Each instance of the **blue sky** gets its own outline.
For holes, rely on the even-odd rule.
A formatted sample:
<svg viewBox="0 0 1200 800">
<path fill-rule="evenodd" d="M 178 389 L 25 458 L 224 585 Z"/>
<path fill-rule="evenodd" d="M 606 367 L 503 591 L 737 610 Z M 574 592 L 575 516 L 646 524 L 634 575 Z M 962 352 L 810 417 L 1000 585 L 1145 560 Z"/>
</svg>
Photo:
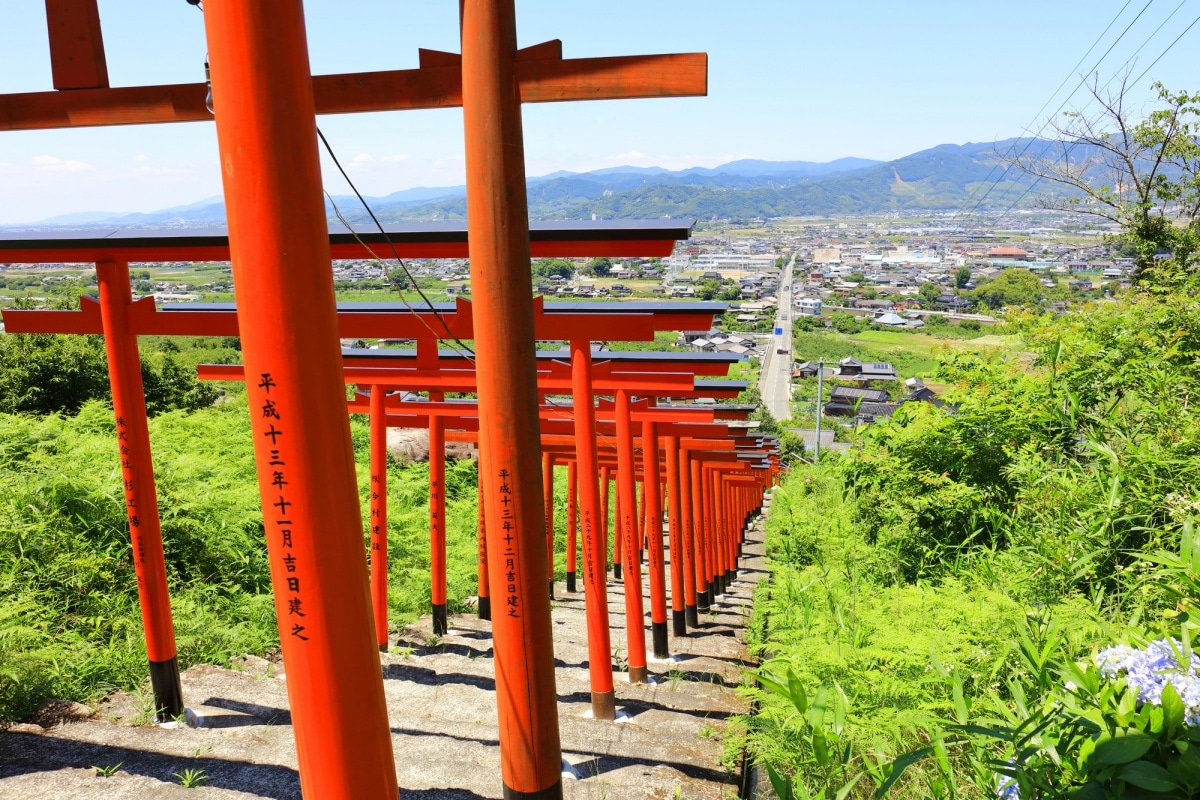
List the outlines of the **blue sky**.
<svg viewBox="0 0 1200 800">
<path fill-rule="evenodd" d="M 529 175 L 630 164 L 663 167 L 712 166 L 738 158 L 824 161 L 845 156 L 890 159 L 946 142 L 987 141 L 1019 135 L 1126 0 L 1010 0 L 1004 3 L 867 0 L 813 3 L 806 0 L 608 0 L 602 3 L 517 0 L 520 44 L 561 38 L 566 57 L 700 51 L 710 53 L 709 97 L 527 105 L 524 115 Z M 221 192 L 212 124 L 189 124 L 0 134 L 0 225 L 78 211 L 146 211 L 195 201 Z M 457 2 L 447 0 L 306 0 L 311 57 L 315 73 L 416 67 L 418 47 L 457 50 Z M 409 187 L 463 182 L 461 111 L 441 110 L 321 118 L 321 126 L 365 193 L 377 195 Z M 112 85 L 199 81 L 205 53 L 202 15 L 183 0 L 99 0 Z M 0 93 L 43 91 L 51 86 L 42 1 L 4 0 L 0 28 Z M 1173 10 L 1176 16 L 1137 55 L 1138 74 L 1200 13 L 1200 0 L 1149 0 L 1149 7 L 1098 68 L 1103 81 L 1110 79 Z M 1138 101 L 1148 101 L 1151 78 L 1172 87 L 1200 90 L 1194 55 L 1200 43 L 1199 23 L 1138 86 Z M 1132 0 L 1081 70 L 1092 66 L 1148 0 Z M 329 190 L 342 194 L 347 188 L 327 169 Z"/>
</svg>

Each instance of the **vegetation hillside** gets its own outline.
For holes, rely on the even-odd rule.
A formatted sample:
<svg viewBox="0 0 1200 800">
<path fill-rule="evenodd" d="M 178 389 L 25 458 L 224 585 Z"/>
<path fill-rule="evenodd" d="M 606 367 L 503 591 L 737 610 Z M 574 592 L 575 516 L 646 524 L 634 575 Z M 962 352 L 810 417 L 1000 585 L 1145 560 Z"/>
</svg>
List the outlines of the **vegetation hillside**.
<svg viewBox="0 0 1200 800">
<path fill-rule="evenodd" d="M 778 787 L 796 797 L 870 796 L 881 785 L 902 797 L 1191 797 L 1200 789 L 1199 733 L 1182 722 L 1200 706 L 1184 668 L 1175 700 L 1141 697 L 1134 672 L 1099 672 L 1106 656 L 1144 652 L 1151 641 L 1172 640 L 1187 665 L 1200 595 L 1200 546 L 1195 527 L 1200 505 L 1200 281 L 1147 275 L 1142 288 L 1064 316 L 1013 319 L 1034 365 L 1003 356 L 946 350 L 934 371 L 952 405 L 907 404 L 890 420 L 875 425 L 843 455 L 796 469 L 776 493 L 768 529 L 773 571 L 756 604 L 764 627 L 764 713 L 748 722 L 752 749 L 774 769 Z M 1126 755 L 1111 755 L 1105 741 L 1138 742 Z"/>
</svg>

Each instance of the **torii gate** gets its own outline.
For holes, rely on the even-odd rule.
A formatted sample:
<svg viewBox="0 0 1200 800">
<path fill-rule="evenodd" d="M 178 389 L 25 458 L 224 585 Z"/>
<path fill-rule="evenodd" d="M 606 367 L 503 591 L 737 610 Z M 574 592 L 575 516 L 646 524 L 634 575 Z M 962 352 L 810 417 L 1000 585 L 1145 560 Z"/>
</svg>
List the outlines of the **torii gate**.
<svg viewBox="0 0 1200 800">
<path fill-rule="evenodd" d="M 137 343 L 138 335 L 238 336 L 240 331 L 234 303 L 186 304 L 157 308 L 153 297 L 132 300 L 128 264 L 130 260 L 223 259 L 229 257 L 229 238 L 221 231 L 178 233 L 116 231 L 104 235 L 69 232 L 40 237 L 0 234 L 0 256 L 17 263 L 92 262 L 96 263 L 100 300 L 81 295 L 79 311 L 5 309 L 2 317 L 9 333 L 98 334 L 105 338 L 126 501 L 156 715 L 167 720 L 184 712 L 163 551 Z M 551 303 L 548 312 L 540 297 L 535 306 L 535 330 L 539 339 L 561 339 L 580 329 L 601 339 L 651 340 L 656 330 L 708 325 L 725 304 Z M 400 303 L 350 303 L 337 307 L 338 334 L 345 338 L 399 337 L 419 339 L 427 352 L 437 337 L 472 339 L 471 302 L 463 298 L 414 310 Z M 688 233 L 689 225 L 635 221 L 615 224 L 558 223 L 542 229 L 541 251 L 553 254 L 661 249 Z M 405 252 L 417 258 L 465 253 L 465 231 L 447 225 L 411 226 L 388 234 L 397 236 Z M 330 234 L 330 249 L 344 257 L 368 257 L 370 242 L 347 234 Z"/>
<path fill-rule="evenodd" d="M 361 524 L 342 389 L 315 129 L 316 100 L 300 0 L 266 4 L 208 0 L 205 20 L 235 283 L 249 296 L 240 311 L 251 404 L 265 415 L 252 421 L 269 550 L 303 791 L 317 798 L 395 798 L 397 790 L 380 668 L 371 640 L 367 577 L 352 534 Z M 459 81 L 464 116 L 473 289 L 487 304 L 476 308 L 485 445 L 484 501 L 516 534 L 514 548 L 489 534 L 488 549 L 514 561 L 521 577 L 518 609 L 493 621 L 503 785 L 506 799 L 555 800 L 562 796 L 553 658 L 545 644 L 550 627 L 548 597 L 534 588 L 545 579 L 544 555 L 521 533 L 541 528 L 537 492 L 540 464 L 528 460 L 536 441 L 530 278 L 525 266 L 530 255 L 520 111 L 521 101 L 705 94 L 706 60 L 701 56 L 599 64 L 581 74 L 544 46 L 517 54 L 514 0 L 460 0 L 462 60 L 433 53 L 405 90 L 377 76 L 331 83 L 342 103 L 330 103 L 322 85 L 323 111 L 457 105 Z M 0 128 L 22 129 L 203 119 L 203 86 L 109 89 L 96 0 L 46 0 L 56 88 L 72 92 L 0 97 Z M 514 489 L 514 510 L 501 516 L 500 486 Z M 303 603 L 305 624 L 288 623 L 288 606 Z"/>
<path fill-rule="evenodd" d="M 444 359 L 458 369 L 444 367 L 436 352 L 423 357 L 410 351 L 349 351 L 349 363 L 342 369 L 344 383 L 438 393 L 478 391 L 477 365 L 457 354 Z M 725 373 L 731 359 L 689 355 L 640 353 L 609 363 L 601 363 L 593 388 L 598 392 L 618 393 L 631 390 L 643 395 L 657 394 L 678 397 L 735 397 L 747 385 L 740 381 L 695 381 L 691 374 L 680 372 L 649 373 L 636 371 L 637 361 L 646 362 L 648 367 L 677 369 L 691 359 L 706 372 Z M 595 598 L 588 606 L 590 676 L 593 688 L 593 711 L 599 705 L 598 718 L 612 719 L 615 715 L 608 630 L 607 599 L 603 567 L 586 576 L 588 585 L 597 587 L 587 596 Z M 537 388 L 540 394 L 568 392 L 573 387 L 572 366 L 553 358 L 546 358 L 539 367 Z M 440 417 L 461 417 L 464 404 L 460 401 L 411 404 L 419 407 L 417 425 L 441 430 Z M 445 611 L 444 559 L 438 560 L 440 529 L 431 527 L 434 568 L 433 603 Z M 381 632 L 380 621 L 386 613 L 386 569 L 373 569 L 372 594 L 375 610 L 377 643 Z M 240 365 L 199 365 L 198 376 L 205 380 L 245 380 L 245 369 Z M 633 637 L 631 625 L 630 646 L 631 681 L 645 680 L 644 637 Z M 603 566 L 606 551 L 603 536 L 589 543 L 596 562 Z M 373 492 L 372 514 L 382 517 L 382 492 Z M 627 617 L 633 618 L 629 603 L 640 609 L 640 581 L 636 600 L 629 600 L 627 587 Z M 372 553 L 383 559 L 386 553 L 373 534 Z M 594 436 L 581 435 L 574 427 L 571 432 L 581 441 L 594 441 Z M 563 409 L 551 407 L 548 417 L 564 414 Z M 389 366 L 358 366 L 383 362 Z M 474 429 L 482 430 L 482 421 L 477 421 Z M 592 657 L 592 649 L 603 657 Z M 584 402 L 579 409 L 592 405 Z M 481 447 L 481 461 L 486 455 Z M 552 351 L 547 356 L 561 355 Z"/>
</svg>

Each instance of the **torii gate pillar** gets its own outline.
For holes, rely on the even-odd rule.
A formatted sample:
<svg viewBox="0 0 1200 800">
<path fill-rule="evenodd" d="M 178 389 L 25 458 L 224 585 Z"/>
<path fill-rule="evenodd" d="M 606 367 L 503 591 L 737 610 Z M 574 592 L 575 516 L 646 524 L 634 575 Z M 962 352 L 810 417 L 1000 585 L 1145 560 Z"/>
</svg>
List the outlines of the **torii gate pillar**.
<svg viewBox="0 0 1200 800">
<path fill-rule="evenodd" d="M 542 504 L 539 420 L 529 235 L 520 102 L 514 68 L 517 47 L 514 0 L 463 0 L 462 5 L 462 90 L 466 158 L 468 225 L 479 404 L 480 447 L 487 471 L 482 475 L 488 555 L 502 776 L 505 800 L 557 800 L 562 797 L 560 744 Z"/>
<path fill-rule="evenodd" d="M 207 0 L 205 13 L 221 170 L 227 207 L 233 278 L 239 296 L 238 321 L 244 352 L 252 430 L 274 596 L 303 796 L 325 800 L 395 800 L 398 792 L 379 656 L 373 630 L 361 514 L 346 404 L 317 142 L 314 102 L 302 2 L 247 3 L 242 0 Z"/>
</svg>

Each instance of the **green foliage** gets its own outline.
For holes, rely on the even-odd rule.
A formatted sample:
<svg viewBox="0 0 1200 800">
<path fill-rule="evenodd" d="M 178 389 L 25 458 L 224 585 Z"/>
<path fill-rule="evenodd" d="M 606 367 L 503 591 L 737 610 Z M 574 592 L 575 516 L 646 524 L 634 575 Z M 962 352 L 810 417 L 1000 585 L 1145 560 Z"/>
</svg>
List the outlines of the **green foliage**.
<svg viewBox="0 0 1200 800">
<path fill-rule="evenodd" d="M 603 257 L 596 257 L 583 270 L 588 274 L 600 277 L 607 276 L 610 272 L 614 262 L 611 258 Z"/>
<path fill-rule="evenodd" d="M 965 265 L 960 267 L 956 270 L 954 275 L 955 287 L 959 289 L 965 288 L 971 279 L 972 273 L 971 268 Z"/>
<path fill-rule="evenodd" d="M 918 293 L 926 305 L 932 305 L 942 294 L 942 288 L 937 284 L 931 281 L 927 281 L 919 287 Z"/>
<path fill-rule="evenodd" d="M 569 280 L 574 274 L 574 263 L 568 259 L 556 258 L 544 258 L 533 262 L 531 269 L 534 277 L 544 279 L 556 276 Z"/>
<path fill-rule="evenodd" d="M 1200 305 L 1195 300 L 1196 283 L 1185 275 L 1170 289 L 1159 283 L 1062 317 L 1014 314 L 1012 329 L 1021 331 L 1029 357 L 943 352 L 935 377 L 950 405 L 906 404 L 888 421 L 871 425 L 850 450 L 816 467 L 799 467 L 774 494 L 767 536 L 773 579 L 756 597 L 756 613 L 770 620 L 764 646 L 776 677 L 792 671 L 801 687 L 838 686 L 848 699 L 844 732 L 850 743 L 846 772 L 832 775 L 815 766 L 812 740 L 751 724 L 748 745 L 795 796 L 833 796 L 857 775 L 863 778 L 847 796 L 866 797 L 873 788 L 912 798 L 994 797 L 1003 780 L 1016 780 L 1023 798 L 1193 796 L 1200 781 L 1200 762 L 1192 765 L 1200 735 L 1175 723 L 1174 700 L 1160 707 L 1137 703 L 1121 680 L 1099 679 L 1089 658 L 1100 647 L 1188 626 L 1200 602 L 1200 545 L 1194 520 L 1200 515 Z M 1097 756 L 1127 739 L 1142 749 L 1122 762 Z M 794 703 L 775 693 L 763 700 L 767 713 L 786 719 Z"/>
<path fill-rule="evenodd" d="M 181 772 L 173 773 L 173 777 L 177 778 L 183 788 L 198 788 L 208 781 L 209 777 L 203 769 L 187 768 Z"/>
<path fill-rule="evenodd" d="M 1041 279 L 1025 268 L 1011 267 L 1004 270 L 992 280 L 981 283 L 976 289 L 966 292 L 962 295 L 992 309 L 999 309 L 1009 306 L 1030 306 L 1037 305 L 1045 295 L 1046 289 L 1041 283 Z"/>
<path fill-rule="evenodd" d="M 0 412 L 46 414 L 57 412 L 74 414 L 89 400 L 111 398 L 111 393 L 103 338 L 96 336 L 19 335 L 0 336 Z M 155 414 L 174 409 L 197 409 L 211 404 L 217 395 L 215 387 L 199 382 L 193 371 L 184 368 L 174 354 L 179 348 L 171 339 L 162 339 L 176 348 L 172 351 L 159 347 L 160 352 L 143 358 L 141 368 L 148 413 Z"/>
<path fill-rule="evenodd" d="M 91 400 L 73 417 L 0 415 L 0 596 L 0 720 L 21 719 L 48 697 L 86 700 L 113 689 L 133 690 L 145 680 L 145 654 L 111 408 Z M 162 413 L 150 421 L 164 549 L 181 666 L 199 663 L 225 664 L 242 653 L 262 653 L 278 643 L 247 410 L 243 400 L 216 407 Z M 390 613 L 397 626 L 427 611 L 429 599 L 428 465 L 390 466 L 389 493 Z M 475 593 L 476 487 L 474 462 L 449 462 L 446 475 L 449 603 L 460 609 L 461 598 Z M 369 489 L 366 424 L 352 420 L 361 494 L 365 508 Z"/>
<path fill-rule="evenodd" d="M 844 312 L 837 312 L 830 316 L 834 329 L 840 333 L 849 334 L 859 333 L 867 329 L 869 324 L 866 318 L 854 315 Z"/>
</svg>

